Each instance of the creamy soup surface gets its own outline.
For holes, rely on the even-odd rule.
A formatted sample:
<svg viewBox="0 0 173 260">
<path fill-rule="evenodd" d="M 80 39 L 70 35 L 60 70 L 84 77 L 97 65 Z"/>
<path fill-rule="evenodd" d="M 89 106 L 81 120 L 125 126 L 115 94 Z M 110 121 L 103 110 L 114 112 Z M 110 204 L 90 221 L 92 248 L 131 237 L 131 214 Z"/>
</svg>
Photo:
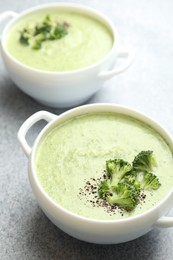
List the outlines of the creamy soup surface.
<svg viewBox="0 0 173 260">
<path fill-rule="evenodd" d="M 97 62 L 106 56 L 112 48 L 114 40 L 111 32 L 108 27 L 101 22 L 89 16 L 75 12 L 50 10 L 50 12 L 46 11 L 41 11 L 35 14 L 31 14 L 18 21 L 11 29 L 7 38 L 6 46 L 9 52 L 18 60 L 28 66 L 39 69 L 49 71 L 68 71 L 80 69 L 91 65 Z M 35 50 L 28 46 L 22 45 L 19 40 L 22 30 L 29 27 L 33 28 L 37 25 L 43 22 L 47 15 L 49 15 L 52 21 L 67 25 L 67 35 L 57 40 L 50 40 L 43 42 L 41 49 Z"/>
<path fill-rule="evenodd" d="M 76 117 L 69 120 L 52 129 L 43 139 L 39 145 L 36 152 L 35 165 L 38 179 L 42 187 L 49 196 L 56 202 L 72 212 L 89 218 L 100 219 L 118 219 L 132 216 L 143 212 L 151 208 L 162 200 L 166 194 L 170 191 L 173 185 L 173 157 L 170 149 L 162 137 L 153 129 L 147 125 L 131 117 L 113 113 L 95 113 Z M 98 199 L 98 193 L 93 193 L 91 188 L 87 192 L 88 180 L 92 186 L 99 182 L 99 178 L 103 175 L 105 168 L 105 161 L 110 159 L 119 158 L 123 159 L 131 163 L 136 155 L 143 150 L 153 150 L 157 165 L 154 170 L 154 174 L 158 176 L 161 186 L 157 191 L 145 191 L 146 197 L 144 201 L 141 201 L 133 211 L 129 212 L 125 210 L 116 209 L 113 213 L 102 207 L 92 203 Z"/>
</svg>

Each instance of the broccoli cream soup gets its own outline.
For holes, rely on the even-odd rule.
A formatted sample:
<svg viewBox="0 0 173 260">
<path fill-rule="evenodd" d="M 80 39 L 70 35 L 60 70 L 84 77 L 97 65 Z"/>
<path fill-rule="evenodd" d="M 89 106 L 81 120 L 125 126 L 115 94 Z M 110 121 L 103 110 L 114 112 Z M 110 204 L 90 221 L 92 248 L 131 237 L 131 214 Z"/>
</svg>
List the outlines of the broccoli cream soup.
<svg viewBox="0 0 173 260">
<path fill-rule="evenodd" d="M 41 141 L 36 151 L 35 164 L 38 179 L 45 192 L 57 203 L 72 212 L 89 218 L 100 219 L 118 219 L 132 216 L 143 212 L 151 208 L 162 200 L 165 195 L 169 192 L 173 185 L 173 157 L 170 149 L 162 137 L 153 129 L 147 125 L 133 118 L 119 114 L 113 113 L 94 113 L 80 116 L 71 119 L 59 125 L 50 131 Z M 116 170 L 117 180 L 113 180 L 116 187 L 113 191 L 117 192 L 118 202 L 110 205 L 107 200 L 108 194 L 104 197 L 100 188 L 107 179 L 109 181 L 107 170 L 114 171 L 112 163 L 116 163 Z M 135 191 L 127 182 L 129 175 L 131 184 L 135 177 Z M 128 186 L 125 198 L 123 192 Z M 141 180 L 141 174 L 146 175 Z M 124 178 L 121 174 L 126 171 Z M 108 193 L 112 201 L 112 194 Z M 125 206 L 121 207 L 123 201 Z M 138 189 L 140 184 L 140 192 Z M 138 178 L 136 172 L 138 172 Z"/>
<path fill-rule="evenodd" d="M 20 20 L 13 26 L 8 36 L 6 45 L 8 50 L 17 60 L 33 68 L 49 71 L 69 71 L 79 69 L 93 64 L 105 57 L 112 48 L 114 39 L 110 30 L 104 24 L 90 16 L 71 11 L 60 11 L 52 10 L 49 12 L 45 11 L 41 11 L 34 14 L 31 14 Z"/>
</svg>

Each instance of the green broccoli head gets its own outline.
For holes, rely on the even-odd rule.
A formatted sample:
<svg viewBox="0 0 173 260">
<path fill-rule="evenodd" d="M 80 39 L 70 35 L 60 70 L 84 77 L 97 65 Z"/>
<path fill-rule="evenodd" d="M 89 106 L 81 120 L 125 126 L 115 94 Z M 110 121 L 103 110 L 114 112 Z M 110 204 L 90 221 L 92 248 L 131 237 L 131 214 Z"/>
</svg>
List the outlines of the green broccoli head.
<svg viewBox="0 0 173 260">
<path fill-rule="evenodd" d="M 140 180 L 141 189 L 152 190 L 157 190 L 161 185 L 157 177 L 157 176 L 150 172 L 146 172 L 144 173 L 143 174 L 141 182 Z"/>
<path fill-rule="evenodd" d="M 106 181 L 102 181 L 98 187 L 98 193 L 100 198 L 105 199 L 106 199 L 107 196 L 110 195 L 111 191 L 110 181 L 108 180 L 104 180 Z"/>
<path fill-rule="evenodd" d="M 112 186 L 116 186 L 121 179 L 129 172 L 133 169 L 132 168 L 131 164 L 121 159 L 113 159 L 115 160 L 110 160 L 106 161 L 106 166 L 108 177 L 110 177 Z"/>
<path fill-rule="evenodd" d="M 129 174 L 124 176 L 124 178 L 122 178 L 121 183 L 126 183 L 131 186 L 139 193 L 140 191 L 140 183 L 137 177 L 137 175 L 136 171 L 131 171 Z"/>
<path fill-rule="evenodd" d="M 127 210 L 133 210 L 137 204 L 137 196 L 136 192 L 131 186 L 126 183 L 118 183 L 118 185 L 112 188 L 114 192 L 110 195 L 109 195 L 107 199 L 109 204 L 115 204 L 121 207 L 122 207 Z"/>
<path fill-rule="evenodd" d="M 144 190 L 157 190 L 161 185 L 156 175 L 154 175 L 151 171 L 154 166 L 156 166 L 156 162 L 153 155 L 153 151 L 143 151 L 138 154 L 135 158 L 132 165 L 129 163 L 121 159 L 117 159 L 111 160 L 106 161 L 107 176 L 107 180 L 102 181 L 98 187 L 98 194 L 100 198 L 107 201 L 111 205 L 116 205 L 128 211 L 130 211 L 134 209 L 138 203 L 138 201 L 140 198 L 139 194 Z"/>
<path fill-rule="evenodd" d="M 153 153 L 154 152 L 149 150 L 147 151 L 141 151 L 134 159 L 133 163 L 133 167 L 136 171 L 140 171 L 143 172 L 148 171 L 148 172 L 152 170 L 153 168 L 153 167 L 157 166 L 157 164 L 154 157 Z"/>
</svg>

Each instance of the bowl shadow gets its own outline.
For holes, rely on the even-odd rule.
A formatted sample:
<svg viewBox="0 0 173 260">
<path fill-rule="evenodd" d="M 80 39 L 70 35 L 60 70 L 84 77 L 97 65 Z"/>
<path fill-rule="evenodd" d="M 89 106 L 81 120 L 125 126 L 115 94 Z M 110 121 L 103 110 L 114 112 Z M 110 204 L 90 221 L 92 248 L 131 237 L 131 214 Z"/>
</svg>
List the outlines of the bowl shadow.
<svg viewBox="0 0 173 260">
<path fill-rule="evenodd" d="M 120 244 L 110 245 L 105 245 L 93 244 L 81 241 L 74 238 L 68 235 L 55 226 L 44 214 L 38 206 L 31 219 L 29 228 L 30 232 L 27 232 L 28 240 L 27 246 L 28 246 L 32 257 L 35 253 L 35 251 L 39 252 L 40 259 L 53 259 L 88 260 L 105 259 L 128 260 L 141 260 L 141 259 L 145 260 L 154 259 L 154 255 L 156 254 L 159 249 L 160 244 L 158 240 L 160 231 L 156 229 L 153 230 L 147 234 L 135 240 L 128 242 Z M 32 247 L 31 244 L 31 240 L 32 242 Z"/>
</svg>

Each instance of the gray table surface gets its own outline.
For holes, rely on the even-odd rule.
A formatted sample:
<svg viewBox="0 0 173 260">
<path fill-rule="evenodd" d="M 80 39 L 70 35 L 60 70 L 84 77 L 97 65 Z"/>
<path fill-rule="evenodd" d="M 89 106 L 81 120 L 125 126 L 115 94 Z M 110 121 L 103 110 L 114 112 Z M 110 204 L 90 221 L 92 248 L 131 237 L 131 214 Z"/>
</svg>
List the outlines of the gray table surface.
<svg viewBox="0 0 173 260">
<path fill-rule="evenodd" d="M 42 110 L 47 110 L 57 114 L 63 113 L 63 109 L 53 109 L 42 106 L 20 91 L 12 82 L 0 58 L 0 259 L 68 259 L 72 260 L 93 259 L 140 259 L 159 260 L 164 259 L 173 260 L 173 229 L 154 229 L 143 237 L 127 243 L 116 245 L 98 245 L 86 243 L 72 238 L 53 225 L 47 218 L 39 207 L 31 191 L 27 175 L 27 159 L 20 148 L 16 136 L 17 131 L 25 119 L 37 111 Z M 96 8 L 109 16 L 116 25 L 119 31 L 121 44 L 133 47 L 137 53 L 134 64 L 124 73 L 107 82 L 105 86 L 88 101 L 88 103 L 107 102 L 122 104 L 139 110 L 158 120 L 173 135 L 173 30 L 173 0 L 164 0 L 142 1 L 135 0 L 127 1 L 100 0 L 76 1 L 72 2 L 81 3 Z M 10 10 L 19 12 L 29 7 L 50 1 L 34 0 L 0 0 L 0 12 Z M 28 138 L 32 142 L 39 132 L 42 125 L 38 124 L 31 132 Z"/>
</svg>

